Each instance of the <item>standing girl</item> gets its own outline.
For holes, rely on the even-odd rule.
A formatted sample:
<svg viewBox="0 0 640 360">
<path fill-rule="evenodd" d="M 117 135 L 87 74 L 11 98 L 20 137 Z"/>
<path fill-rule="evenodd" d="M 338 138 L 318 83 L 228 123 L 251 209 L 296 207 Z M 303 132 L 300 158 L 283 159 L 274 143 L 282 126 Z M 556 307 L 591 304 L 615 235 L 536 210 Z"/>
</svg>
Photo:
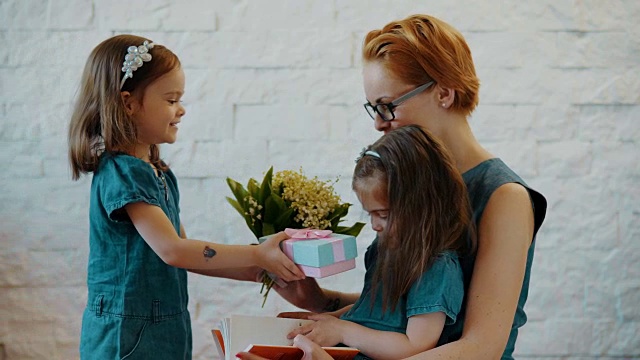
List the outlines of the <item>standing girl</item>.
<svg viewBox="0 0 640 360">
<path fill-rule="evenodd" d="M 88 302 L 83 317 L 80 347 L 81 358 L 90 359 L 190 359 L 192 338 L 188 302 L 186 269 L 203 274 L 231 276 L 235 268 L 258 266 L 289 280 L 302 279 L 302 272 L 279 250 L 279 244 L 286 236 L 280 233 L 258 246 L 226 245 L 188 239 L 179 217 L 179 195 L 176 178 L 165 162 L 160 158 L 158 144 L 175 142 L 181 117 L 186 113 L 180 101 L 184 92 L 185 77 L 178 58 L 170 50 L 147 39 L 131 35 L 120 35 L 105 40 L 92 51 L 85 66 L 79 94 L 71 120 L 69 132 L 69 154 L 74 181 L 86 173 L 93 173 L 89 211 L 90 227 L 90 251 L 88 265 Z"/>
<path fill-rule="evenodd" d="M 378 235 L 365 254 L 366 271 L 363 291 L 354 305 L 332 315 L 344 314 L 339 318 L 327 315 L 313 315 L 308 318 L 318 321 L 295 330 L 290 336 L 300 333 L 322 346 L 332 346 L 340 343 L 357 348 L 367 357 L 375 359 L 399 359 L 433 348 L 438 344 L 444 327 L 455 323 L 463 301 L 463 276 L 457 253 L 469 254 L 473 249 L 467 241 L 471 230 L 471 212 L 464 182 L 443 147 L 429 135 L 417 126 L 407 126 L 390 132 L 365 150 L 357 162 L 353 177 L 353 188 L 364 209 L 370 214 L 372 228 Z"/>
<path fill-rule="evenodd" d="M 500 159 L 487 151 L 476 139 L 468 122 L 468 118 L 478 104 L 479 83 L 470 50 L 463 36 L 449 24 L 429 15 L 413 15 L 405 19 L 391 22 L 380 29 L 371 31 L 366 35 L 363 46 L 363 67 L 364 89 L 367 100 L 365 108 L 373 120 L 376 129 L 385 133 L 407 125 L 418 125 L 426 129 L 441 142 L 452 156 L 453 163 L 465 182 L 469 196 L 477 232 L 477 253 L 461 258 L 465 284 L 465 298 L 459 321 L 444 327 L 443 341 L 447 344 L 417 355 L 415 359 L 511 359 L 519 329 L 526 321 L 524 306 L 527 299 L 536 235 L 546 215 L 546 200 L 540 193 L 532 189 Z M 350 294 L 323 289 L 312 278 L 275 290 L 295 305 L 316 312 L 329 311 L 354 303 L 360 294 Z"/>
</svg>

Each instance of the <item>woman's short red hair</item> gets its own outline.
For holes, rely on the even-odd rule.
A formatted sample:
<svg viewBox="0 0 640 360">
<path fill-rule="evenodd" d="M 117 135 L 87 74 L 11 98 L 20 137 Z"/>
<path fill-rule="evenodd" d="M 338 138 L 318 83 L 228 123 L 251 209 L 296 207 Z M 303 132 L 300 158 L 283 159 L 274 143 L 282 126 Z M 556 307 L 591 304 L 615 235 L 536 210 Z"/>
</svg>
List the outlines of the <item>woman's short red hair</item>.
<svg viewBox="0 0 640 360">
<path fill-rule="evenodd" d="M 363 58 L 365 62 L 378 61 L 392 74 L 407 83 L 418 86 L 433 80 L 443 87 L 455 90 L 456 96 L 450 109 L 460 112 L 466 116 L 470 115 L 478 104 L 479 80 L 476 75 L 471 52 L 462 34 L 447 23 L 429 15 L 413 15 L 401 20 L 392 22 L 386 25 L 382 29 L 370 31 L 365 37 L 363 49 Z"/>
</svg>

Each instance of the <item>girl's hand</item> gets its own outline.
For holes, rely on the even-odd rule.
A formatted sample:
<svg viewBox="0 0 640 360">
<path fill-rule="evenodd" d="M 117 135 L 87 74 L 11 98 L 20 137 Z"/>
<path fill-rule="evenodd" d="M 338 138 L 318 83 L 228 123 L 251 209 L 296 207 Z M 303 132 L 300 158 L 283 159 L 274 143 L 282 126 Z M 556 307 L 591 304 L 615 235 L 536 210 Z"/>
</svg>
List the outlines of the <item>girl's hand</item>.
<svg viewBox="0 0 640 360">
<path fill-rule="evenodd" d="M 342 325 L 346 322 L 330 315 L 318 314 L 308 316 L 308 320 L 314 320 L 315 322 L 311 324 L 304 325 L 295 329 L 286 336 L 290 339 L 293 338 L 300 334 L 305 335 L 308 339 L 321 346 L 334 346 L 343 342 L 342 331 Z"/>
<path fill-rule="evenodd" d="M 280 232 L 270 237 L 261 244 L 257 246 L 257 265 L 261 267 L 269 272 L 274 274 L 285 281 L 294 281 L 304 279 L 305 277 L 301 270 L 283 253 L 280 247 L 281 242 L 289 238 L 284 232 Z"/>
</svg>

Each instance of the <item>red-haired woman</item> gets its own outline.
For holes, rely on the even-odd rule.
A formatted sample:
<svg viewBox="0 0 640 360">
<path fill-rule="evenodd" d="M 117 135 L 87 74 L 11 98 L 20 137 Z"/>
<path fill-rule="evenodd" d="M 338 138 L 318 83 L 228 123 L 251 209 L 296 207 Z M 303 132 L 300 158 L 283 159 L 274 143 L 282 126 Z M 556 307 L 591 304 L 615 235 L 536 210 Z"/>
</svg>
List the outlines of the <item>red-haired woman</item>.
<svg viewBox="0 0 640 360">
<path fill-rule="evenodd" d="M 364 87 L 367 101 L 365 108 L 374 121 L 376 129 L 385 133 L 406 125 L 417 125 L 423 127 L 443 144 L 450 154 L 467 187 L 477 231 L 477 251 L 473 256 L 461 257 L 465 289 L 465 299 L 459 321 L 445 328 L 440 341 L 444 345 L 416 355 L 412 359 L 512 359 L 518 330 L 526 321 L 524 306 L 527 299 L 536 234 L 546 215 L 546 200 L 541 194 L 531 188 L 501 160 L 483 148 L 473 135 L 467 119 L 478 103 L 479 83 L 469 47 L 461 34 L 447 23 L 428 15 L 414 15 L 402 20 L 391 22 L 381 29 L 368 32 L 363 45 Z M 307 279 L 276 290 L 286 299 L 296 306 L 315 312 L 333 311 L 354 303 L 359 297 L 359 293 L 350 294 L 321 289 L 313 279 Z"/>
</svg>

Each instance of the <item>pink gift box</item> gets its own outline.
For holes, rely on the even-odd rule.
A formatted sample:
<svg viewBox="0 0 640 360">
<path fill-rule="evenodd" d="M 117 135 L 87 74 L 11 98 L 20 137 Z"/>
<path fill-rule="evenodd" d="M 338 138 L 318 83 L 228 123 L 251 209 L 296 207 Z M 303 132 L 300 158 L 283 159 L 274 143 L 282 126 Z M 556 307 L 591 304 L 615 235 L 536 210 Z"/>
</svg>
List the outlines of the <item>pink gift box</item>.
<svg viewBox="0 0 640 360">
<path fill-rule="evenodd" d="M 303 272 L 306 276 L 316 278 L 321 278 L 333 275 L 355 268 L 355 259 L 347 259 L 349 260 L 340 261 L 326 266 L 320 267 L 314 267 L 303 265 L 297 265 Z"/>
<path fill-rule="evenodd" d="M 356 240 L 354 236 L 333 233 L 329 230 L 301 229 L 290 229 L 286 228 L 284 232 L 292 238 L 282 242 L 282 251 L 297 264 L 315 267 L 322 267 L 357 257 L 357 249 Z"/>
<path fill-rule="evenodd" d="M 355 259 L 357 256 L 357 248 L 354 236 L 339 234 L 333 234 L 331 230 L 301 229 L 291 229 L 287 228 L 285 231 L 291 238 L 282 242 L 281 247 L 283 251 L 303 272 L 306 276 L 316 278 L 322 278 L 355 268 Z M 266 235 L 259 239 L 260 244 L 267 239 Z M 275 280 L 275 276 L 268 274 Z"/>
</svg>

